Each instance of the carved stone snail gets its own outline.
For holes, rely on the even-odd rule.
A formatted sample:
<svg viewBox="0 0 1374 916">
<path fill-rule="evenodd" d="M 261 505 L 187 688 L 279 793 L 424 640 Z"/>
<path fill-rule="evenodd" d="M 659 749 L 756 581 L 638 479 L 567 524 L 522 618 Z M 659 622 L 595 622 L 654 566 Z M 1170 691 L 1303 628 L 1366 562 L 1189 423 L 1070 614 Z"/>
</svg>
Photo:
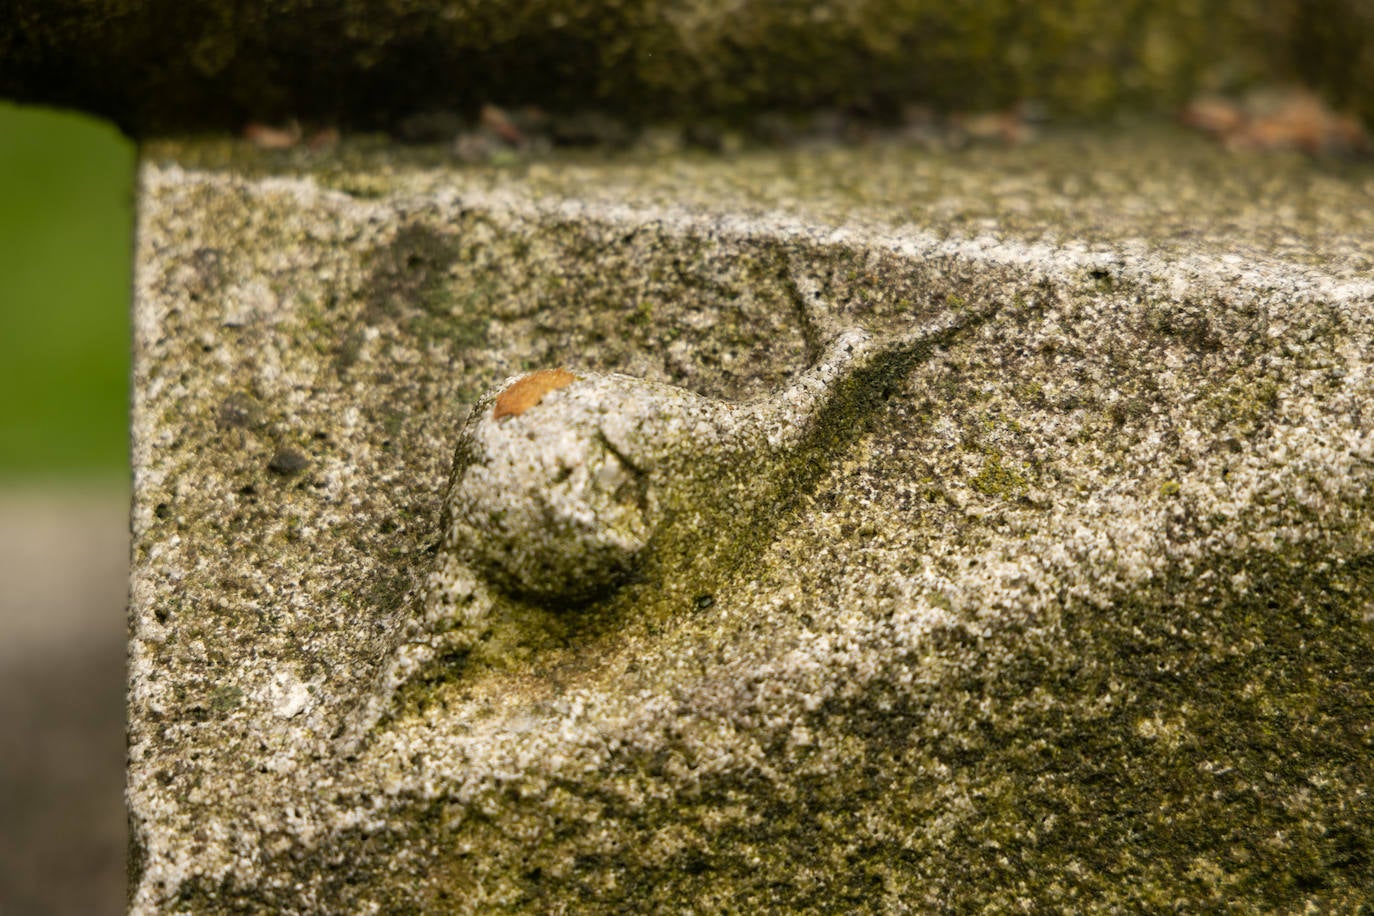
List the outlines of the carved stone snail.
<svg viewBox="0 0 1374 916">
<path fill-rule="evenodd" d="M 635 564 L 655 536 L 676 515 L 695 518 L 706 502 L 735 506 L 748 502 L 746 489 L 789 449 L 800 448 L 847 378 L 877 355 L 892 353 L 891 340 L 879 347 L 864 330 L 848 330 L 832 335 L 821 360 L 773 398 L 735 404 L 708 398 L 681 388 L 618 374 L 544 370 L 509 380 L 477 401 L 460 433 L 453 474 L 444 502 L 441 548 L 424 590 L 419 613 L 405 629 L 376 683 L 339 731 L 340 747 L 352 754 L 392 707 L 397 690 L 442 666 L 478 651 L 515 610 L 504 596 L 553 608 L 578 604 L 612 589 Z"/>
<path fill-rule="evenodd" d="M 444 501 L 441 549 L 426 584 L 417 616 L 405 627 L 372 692 L 364 697 L 339 734 L 345 748 L 356 749 L 392 706 L 398 689 L 445 665 L 502 642 L 495 629 L 521 619 L 507 598 L 531 602 L 549 610 L 572 606 L 609 591 L 639 562 L 666 525 L 695 525 L 722 507 L 747 521 L 754 507 L 778 494 L 775 470 L 817 446 L 817 428 L 829 418 L 849 422 L 847 395 L 881 389 L 880 376 L 890 370 L 899 374 L 927 351 L 984 316 L 965 312 L 882 339 L 856 328 L 836 331 L 823 315 L 810 315 L 811 348 L 820 358 L 778 394 L 756 401 L 730 404 L 673 386 L 616 374 L 547 369 L 510 380 L 478 400 L 461 431 L 452 476 Z"/>
<path fill-rule="evenodd" d="M 672 386 L 617 374 L 545 370 L 510 381 L 478 402 L 461 433 L 452 482 L 445 503 L 444 545 L 504 593 L 542 603 L 583 601 L 609 589 L 631 568 L 674 506 L 690 505 L 694 485 L 722 478 L 719 469 L 744 462 L 760 468 L 802 443 L 839 388 L 839 382 L 878 353 L 893 350 L 893 340 L 880 346 L 863 330 L 849 329 L 832 336 L 821 360 L 773 398 L 738 404 L 712 399 Z"/>
</svg>

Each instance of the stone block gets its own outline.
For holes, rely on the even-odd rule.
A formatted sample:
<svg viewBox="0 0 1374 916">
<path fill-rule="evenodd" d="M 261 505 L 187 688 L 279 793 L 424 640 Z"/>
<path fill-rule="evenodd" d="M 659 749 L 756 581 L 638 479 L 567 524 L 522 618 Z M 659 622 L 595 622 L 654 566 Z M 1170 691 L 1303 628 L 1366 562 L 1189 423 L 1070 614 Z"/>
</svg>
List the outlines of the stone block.
<svg viewBox="0 0 1374 916">
<path fill-rule="evenodd" d="M 236 160 L 233 169 L 197 167 L 194 149 L 148 150 L 141 173 L 136 292 L 134 564 L 129 709 L 134 912 L 557 912 L 1350 908 L 1370 899 L 1374 827 L 1374 283 L 1369 279 L 1374 183 L 1367 168 L 1232 155 L 1170 130 L 1054 136 L 1031 148 L 946 154 L 890 145 L 713 158 L 636 155 L 462 170 L 384 150 Z"/>
</svg>

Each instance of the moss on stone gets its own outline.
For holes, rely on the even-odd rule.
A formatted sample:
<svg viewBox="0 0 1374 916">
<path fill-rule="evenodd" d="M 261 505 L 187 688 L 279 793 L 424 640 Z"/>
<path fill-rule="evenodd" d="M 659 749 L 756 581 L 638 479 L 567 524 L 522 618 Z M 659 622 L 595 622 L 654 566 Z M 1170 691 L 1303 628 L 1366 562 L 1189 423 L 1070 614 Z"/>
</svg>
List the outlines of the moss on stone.
<svg viewBox="0 0 1374 916">
<path fill-rule="evenodd" d="M 983 495 L 1004 498 L 1013 498 L 1023 493 L 1026 487 L 1026 478 L 1014 469 L 1003 465 L 1001 456 L 996 451 L 986 454 L 981 471 L 970 481 L 970 486 Z"/>
</svg>

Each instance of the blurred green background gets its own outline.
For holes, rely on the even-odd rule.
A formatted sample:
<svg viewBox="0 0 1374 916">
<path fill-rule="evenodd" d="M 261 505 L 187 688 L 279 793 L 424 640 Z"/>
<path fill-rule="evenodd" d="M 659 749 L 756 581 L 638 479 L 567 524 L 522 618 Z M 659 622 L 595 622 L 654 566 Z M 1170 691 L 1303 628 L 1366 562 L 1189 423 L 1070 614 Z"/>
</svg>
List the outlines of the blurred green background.
<svg viewBox="0 0 1374 916">
<path fill-rule="evenodd" d="M 0 103 L 0 392 L 0 479 L 111 476 L 126 474 L 134 167 L 135 146 L 109 124 L 81 115 Z"/>
</svg>

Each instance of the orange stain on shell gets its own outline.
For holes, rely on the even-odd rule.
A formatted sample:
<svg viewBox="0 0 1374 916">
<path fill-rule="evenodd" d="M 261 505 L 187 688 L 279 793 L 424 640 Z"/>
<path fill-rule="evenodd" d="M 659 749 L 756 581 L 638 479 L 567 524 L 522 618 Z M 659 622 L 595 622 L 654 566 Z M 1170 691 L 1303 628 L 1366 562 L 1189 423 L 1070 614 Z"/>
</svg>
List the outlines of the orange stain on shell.
<svg viewBox="0 0 1374 916">
<path fill-rule="evenodd" d="M 569 385 L 577 379 L 574 374 L 562 368 L 535 371 L 515 381 L 497 396 L 492 418 L 499 419 L 505 416 L 518 416 L 541 401 L 545 394 Z"/>
</svg>

